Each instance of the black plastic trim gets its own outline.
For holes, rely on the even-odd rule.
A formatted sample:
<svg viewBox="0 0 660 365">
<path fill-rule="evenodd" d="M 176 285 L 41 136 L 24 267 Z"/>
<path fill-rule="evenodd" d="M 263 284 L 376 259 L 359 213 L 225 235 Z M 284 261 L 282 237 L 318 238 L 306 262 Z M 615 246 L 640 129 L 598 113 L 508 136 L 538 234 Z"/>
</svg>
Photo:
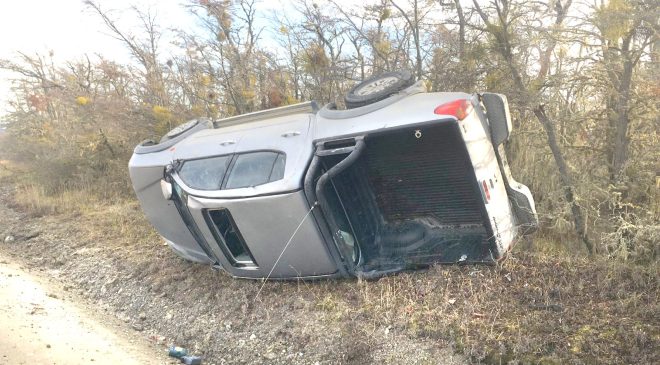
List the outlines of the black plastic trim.
<svg viewBox="0 0 660 365">
<path fill-rule="evenodd" d="M 258 268 L 259 266 L 251 252 L 245 240 L 237 226 L 230 211 L 225 208 L 220 208 L 218 209 L 204 209 L 202 213 L 205 221 L 207 224 L 218 246 L 232 266 L 239 268 Z M 226 211 L 229 222 L 235 231 L 242 247 L 250 258 L 252 262 L 251 264 L 240 263 L 231 252 L 227 246 L 226 240 L 223 238 L 218 229 L 211 216 L 211 211 L 222 211 L 222 210 Z"/>
<path fill-rule="evenodd" d="M 355 148 L 348 156 L 325 172 L 318 180 L 315 189 L 316 198 L 322 210 L 328 212 L 332 211 L 323 192 L 325 185 L 331 181 L 331 179 L 344 171 L 349 167 L 360 157 L 364 150 L 366 145 L 363 138 L 356 139 Z M 339 227 L 331 213 L 325 214 L 326 221 L 330 229 L 331 237 L 334 237 L 331 232 L 337 232 Z M 343 264 L 347 266 L 350 273 L 355 272 L 354 263 L 348 264 L 347 260 L 342 259 Z M 332 243 L 336 246 L 335 240 L 332 238 Z"/>
<path fill-rule="evenodd" d="M 204 251 L 206 255 L 217 263 L 219 262 L 218 258 L 213 253 L 208 243 L 199 229 L 187 206 L 186 202 L 182 201 L 182 199 L 176 191 L 176 189 L 173 189 L 172 200 L 184 223 L 199 246 Z M 176 182 L 170 182 L 175 186 Z"/>
<path fill-rule="evenodd" d="M 347 278 L 349 275 L 344 262 L 335 244 L 329 229 L 326 218 L 320 209 L 313 209 L 312 215 L 323 239 L 325 248 L 333 260 L 340 275 Z M 304 180 L 304 193 L 310 207 L 313 207 L 317 205 L 317 198 L 314 186 L 314 178 L 320 169 L 320 159 L 318 156 L 314 155 L 306 172 Z"/>
</svg>

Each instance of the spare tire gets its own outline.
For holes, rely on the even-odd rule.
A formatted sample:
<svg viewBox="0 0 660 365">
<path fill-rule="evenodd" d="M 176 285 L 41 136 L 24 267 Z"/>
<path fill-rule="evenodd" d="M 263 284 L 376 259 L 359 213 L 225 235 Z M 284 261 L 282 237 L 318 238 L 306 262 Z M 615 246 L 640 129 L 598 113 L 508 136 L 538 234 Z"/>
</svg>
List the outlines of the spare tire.
<svg viewBox="0 0 660 365">
<path fill-rule="evenodd" d="M 374 76 L 356 85 L 349 91 L 345 97 L 346 108 L 351 109 L 371 104 L 384 99 L 412 85 L 415 81 L 411 72 L 406 69 L 401 71 L 389 72 Z"/>
</svg>

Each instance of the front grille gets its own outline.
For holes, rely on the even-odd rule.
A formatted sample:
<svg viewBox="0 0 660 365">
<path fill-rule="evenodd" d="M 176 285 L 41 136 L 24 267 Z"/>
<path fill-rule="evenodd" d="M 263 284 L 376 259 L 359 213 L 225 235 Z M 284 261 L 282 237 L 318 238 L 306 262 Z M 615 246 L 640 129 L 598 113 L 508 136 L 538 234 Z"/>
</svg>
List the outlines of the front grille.
<svg viewBox="0 0 660 365">
<path fill-rule="evenodd" d="M 412 129 L 399 130 L 370 136 L 366 141 L 368 146 L 366 155 L 369 179 L 384 219 L 390 223 L 419 218 L 427 218 L 441 225 L 482 225 L 483 221 L 481 196 L 475 188 L 476 181 L 471 163 L 458 126 L 455 122 L 446 122 Z"/>
</svg>

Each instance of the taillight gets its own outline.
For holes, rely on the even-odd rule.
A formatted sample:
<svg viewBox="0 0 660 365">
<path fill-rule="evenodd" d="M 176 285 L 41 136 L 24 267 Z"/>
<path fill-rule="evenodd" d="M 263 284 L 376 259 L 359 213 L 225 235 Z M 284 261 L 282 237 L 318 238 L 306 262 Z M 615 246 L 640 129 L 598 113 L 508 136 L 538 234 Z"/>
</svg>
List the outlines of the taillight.
<svg viewBox="0 0 660 365">
<path fill-rule="evenodd" d="M 459 99 L 441 105 L 435 108 L 434 113 L 440 115 L 450 115 L 455 116 L 458 120 L 462 120 L 466 118 L 472 111 L 473 107 L 469 99 Z"/>
<path fill-rule="evenodd" d="M 482 182 L 482 186 L 485 199 L 485 200 L 487 204 L 490 200 L 490 193 L 488 184 L 485 179 Z"/>
</svg>

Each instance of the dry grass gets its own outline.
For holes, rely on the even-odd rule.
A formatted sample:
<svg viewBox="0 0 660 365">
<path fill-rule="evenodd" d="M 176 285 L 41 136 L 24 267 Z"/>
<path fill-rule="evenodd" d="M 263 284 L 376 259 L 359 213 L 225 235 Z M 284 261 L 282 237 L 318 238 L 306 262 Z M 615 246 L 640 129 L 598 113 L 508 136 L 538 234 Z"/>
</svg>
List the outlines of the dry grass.
<svg viewBox="0 0 660 365">
<path fill-rule="evenodd" d="M 470 356 L 473 361 L 491 364 L 505 364 L 515 360 L 524 363 L 558 363 L 575 362 L 598 363 L 658 363 L 660 356 L 657 349 L 660 342 L 659 322 L 658 266 L 634 266 L 601 260 L 594 261 L 555 255 L 517 253 L 500 267 L 468 266 L 440 266 L 421 273 L 406 273 L 370 282 L 325 283 L 312 289 L 324 294 L 318 302 L 320 308 L 340 315 L 342 321 L 360 321 L 366 332 L 388 328 L 392 331 L 402 331 L 413 337 L 438 340 L 439 345 L 452 345 L 457 352 Z"/>
<path fill-rule="evenodd" d="M 111 202 L 97 196 L 88 190 L 67 190 L 57 194 L 50 194 L 38 184 L 17 184 L 14 197 L 15 208 L 26 212 L 34 217 L 49 216 L 57 216 L 57 219 L 69 224 L 71 232 L 75 232 L 77 237 L 86 242 L 103 242 L 104 246 L 112 250 L 125 250 L 130 247 L 129 253 L 125 258 L 130 261 L 137 262 L 141 260 L 140 255 L 149 253 L 153 246 L 163 241 L 146 219 L 137 201 L 119 198 Z"/>
<path fill-rule="evenodd" d="M 284 294 L 299 296 L 326 319 L 345 329 L 348 344 L 355 345 L 354 355 L 358 360 L 368 342 L 354 340 L 385 331 L 406 335 L 412 340 L 434 341 L 440 349 L 449 346 L 457 352 L 467 355 L 473 362 L 490 364 L 523 363 L 561 364 L 566 363 L 660 363 L 660 327 L 659 268 L 657 264 L 642 265 L 630 264 L 601 257 L 592 259 L 570 256 L 559 243 L 540 240 L 535 243 L 534 254 L 519 250 L 500 266 L 438 266 L 422 272 L 404 273 L 373 281 L 351 280 L 287 283 L 274 283 L 268 286 L 255 306 L 270 305 L 276 297 Z M 122 251 L 128 265 L 146 265 L 160 249 L 160 240 L 144 217 L 136 201 L 123 199 L 112 202 L 92 198 L 83 190 L 50 196 L 35 185 L 21 185 L 15 196 L 17 205 L 36 214 L 60 214 L 59 219 L 88 242 L 94 242 L 105 249 Z"/>
<path fill-rule="evenodd" d="M 10 161 L 6 160 L 0 160 L 0 181 L 2 181 L 2 179 L 8 178 L 12 175 Z"/>
<path fill-rule="evenodd" d="M 35 216 L 40 216 L 65 213 L 76 213 L 81 214 L 97 209 L 100 202 L 83 190 L 67 190 L 57 194 L 48 194 L 45 188 L 41 185 L 28 183 L 18 185 L 16 189 L 16 201 L 18 205 L 28 212 Z"/>
</svg>

